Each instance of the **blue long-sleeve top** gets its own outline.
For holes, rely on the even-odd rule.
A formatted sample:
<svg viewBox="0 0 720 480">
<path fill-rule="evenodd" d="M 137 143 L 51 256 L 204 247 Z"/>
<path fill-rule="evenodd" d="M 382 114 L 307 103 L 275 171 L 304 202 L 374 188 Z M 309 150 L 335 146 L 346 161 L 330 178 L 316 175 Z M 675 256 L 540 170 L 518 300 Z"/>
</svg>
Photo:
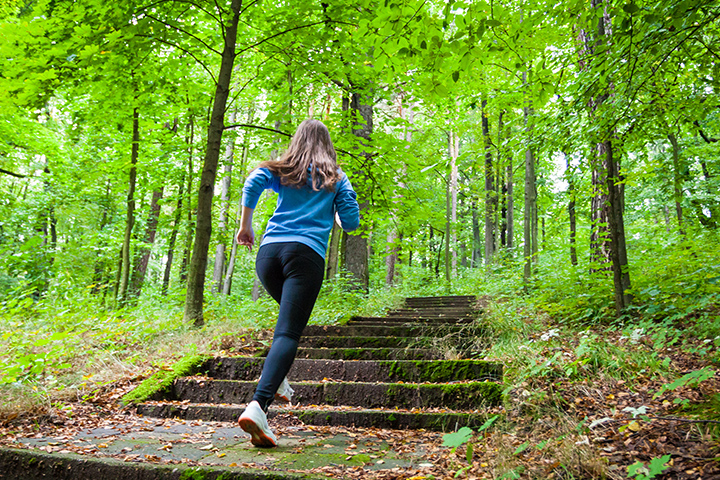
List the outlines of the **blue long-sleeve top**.
<svg viewBox="0 0 720 480">
<path fill-rule="evenodd" d="M 337 211 L 343 231 L 354 231 L 359 225 L 359 208 L 354 190 L 345 173 L 340 170 L 341 178 L 337 183 L 333 191 L 322 190 L 316 192 L 311 188 L 309 178 L 307 185 L 300 188 L 282 185 L 280 179 L 265 168 L 258 168 L 249 175 L 244 185 L 243 191 L 242 206 L 254 209 L 263 191 L 271 188 L 279 194 L 275 211 L 268 223 L 261 245 L 280 242 L 300 242 L 310 247 L 325 259 L 329 237 Z"/>
</svg>

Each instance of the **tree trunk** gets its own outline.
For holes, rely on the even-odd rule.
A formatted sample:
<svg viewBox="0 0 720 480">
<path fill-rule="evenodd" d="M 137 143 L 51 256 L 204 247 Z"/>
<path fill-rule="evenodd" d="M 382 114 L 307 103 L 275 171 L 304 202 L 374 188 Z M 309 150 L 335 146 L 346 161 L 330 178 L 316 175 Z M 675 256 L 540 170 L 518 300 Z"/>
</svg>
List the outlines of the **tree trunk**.
<svg viewBox="0 0 720 480">
<path fill-rule="evenodd" d="M 495 190 L 495 185 L 491 147 L 491 143 L 488 117 L 486 113 L 487 100 L 483 99 L 481 103 L 482 122 L 482 129 L 485 157 L 484 169 L 485 183 L 485 236 L 484 257 L 485 265 L 488 266 L 492 263 L 495 251 L 495 233 L 494 229 L 497 204 L 497 193 Z"/>
<path fill-rule="evenodd" d="M 238 246 L 235 236 L 233 234 L 231 252 L 222 287 L 222 294 L 226 296 L 230 295 L 232 284 L 232 278 L 236 261 Z M 239 225 L 241 219 L 242 209 L 242 198 L 240 198 L 237 205 L 235 226 Z"/>
<path fill-rule="evenodd" d="M 192 186 L 194 173 L 193 156 L 194 128 L 194 121 L 191 116 L 188 128 L 188 134 L 187 139 L 188 149 L 187 198 L 187 210 L 186 212 L 187 226 L 179 277 L 180 283 L 186 283 L 190 253 L 192 249 L 192 244 L 194 235 L 193 222 L 193 216 L 194 210 L 192 204 Z"/>
<path fill-rule="evenodd" d="M 537 223 L 537 193 L 535 165 L 535 158 L 532 150 L 528 147 L 525 152 L 524 219 L 523 217 L 524 257 L 524 279 L 527 283 L 533 274 L 533 265 L 537 252 L 537 241 L 536 237 L 537 231 L 536 227 Z M 528 104 L 524 107 L 524 120 L 528 143 L 532 139 L 533 122 L 532 118 L 533 112 L 532 108 L 528 100 Z M 523 74 L 523 83 L 526 84 L 527 78 L 527 70 Z"/>
<path fill-rule="evenodd" d="M 145 234 L 140 245 L 138 246 L 137 261 L 135 268 L 133 272 L 131 286 L 129 292 L 130 296 L 135 300 L 140 296 L 145 278 L 149 261 L 157 230 L 160 212 L 160 206 L 159 202 L 163 195 L 163 187 L 158 190 L 153 191 Z"/>
<path fill-rule="evenodd" d="M 680 148 L 678 140 L 674 133 L 670 132 L 667 136 L 672 146 L 673 170 L 673 194 L 678 225 L 681 235 L 685 235 L 683 221 L 682 199 L 683 191 L 683 176 L 680 158 Z"/>
<path fill-rule="evenodd" d="M 173 227 L 169 241 L 167 256 L 167 260 L 164 271 L 161 293 L 164 297 L 167 295 L 169 285 L 170 277 L 174 254 L 175 246 L 182 216 L 182 211 L 184 191 L 185 175 L 183 172 L 179 185 L 178 198 L 176 207 Z"/>
<path fill-rule="evenodd" d="M 369 286 L 369 247 L 365 230 L 362 226 L 356 233 L 344 235 L 344 264 L 358 288 L 367 291 Z M 360 148 L 369 147 L 373 128 L 373 101 L 370 93 L 366 90 L 362 92 L 353 92 L 348 107 L 352 119 L 361 118 L 362 123 L 356 123 L 353 119 L 352 132 L 359 140 Z M 361 220 L 369 206 L 369 193 L 366 185 L 367 173 L 361 169 L 354 172 Z M 361 154 L 364 158 L 368 169 L 372 159 L 370 153 L 362 150 Z M 345 100 L 342 106 L 345 107 Z"/>
<path fill-rule="evenodd" d="M 448 241 L 448 247 L 451 252 L 451 273 L 454 278 L 457 274 L 457 230 L 456 232 L 457 218 L 458 186 L 458 171 L 457 160 L 459 156 L 459 137 L 456 131 L 451 130 L 450 135 L 449 148 L 450 152 L 450 177 L 449 181 L 450 203 L 450 222 L 448 226 L 450 234 Z"/>
<path fill-rule="evenodd" d="M 130 246 L 134 222 L 135 201 L 134 196 L 136 185 L 137 172 L 136 168 L 139 151 L 139 111 L 137 106 L 133 111 L 133 126 L 130 169 L 129 173 L 126 215 L 126 225 L 122 249 L 122 255 L 121 262 L 122 266 L 118 294 L 118 301 L 120 306 L 126 305 L 127 297 L 130 274 Z"/>
<path fill-rule="evenodd" d="M 336 223 L 333 223 L 330 240 L 329 250 L 326 267 L 326 279 L 330 280 L 335 278 L 338 272 L 340 255 L 340 243 L 343 231 Z"/>
<path fill-rule="evenodd" d="M 386 272 L 385 282 L 389 287 L 395 283 L 396 268 L 399 258 L 400 247 L 398 243 L 402 237 L 398 225 L 398 217 L 394 207 L 391 212 L 391 216 L 393 223 L 388 230 L 387 243 L 389 246 L 389 251 L 385 258 Z M 404 139 L 408 148 L 412 139 L 412 126 L 414 122 L 414 114 L 413 105 L 411 104 L 404 107 L 402 102 L 405 97 L 404 95 L 399 95 L 399 117 L 406 120 L 411 127 L 406 129 L 404 133 Z M 406 165 L 402 165 L 400 178 L 396 178 L 396 182 L 399 188 L 393 199 L 393 203 L 395 206 L 402 203 L 403 199 L 402 191 L 407 187 L 403 180 L 406 175 Z"/>
<path fill-rule="evenodd" d="M 451 279 L 450 249 L 451 214 L 451 188 L 450 175 L 449 173 L 445 180 L 446 188 L 446 201 L 445 224 L 445 229 L 443 237 L 444 247 L 444 269 L 446 282 L 450 283 Z"/>
<path fill-rule="evenodd" d="M 192 259 L 189 268 L 187 292 L 184 315 L 184 322 L 192 321 L 195 326 L 200 326 L 204 325 L 203 312 L 203 298 L 209 245 L 212 229 L 212 205 L 217 167 L 220 151 L 224 122 L 224 114 L 229 92 L 235 53 L 237 30 L 242 0 L 232 0 L 230 20 L 225 29 L 224 46 L 220 69 L 218 76 L 208 134 L 206 150 L 198 197 L 198 207 L 196 228 Z"/>
<path fill-rule="evenodd" d="M 479 218 L 479 214 L 477 206 L 477 203 L 474 199 L 471 204 L 472 216 L 472 223 L 473 243 L 472 256 L 471 256 L 473 268 L 478 268 L 482 263 L 483 256 L 481 247 L 482 241 L 480 234 Z"/>
<path fill-rule="evenodd" d="M 613 157 L 612 145 L 609 139 L 605 144 L 605 151 L 607 158 L 608 169 L 607 173 L 608 185 L 607 185 L 610 209 L 609 216 L 609 228 L 611 236 L 611 244 L 616 312 L 618 316 L 631 304 L 633 298 L 629 291 L 631 287 L 628 265 L 624 226 L 623 212 L 621 206 L 619 164 Z"/>
<path fill-rule="evenodd" d="M 239 227 L 242 210 L 242 194 L 238 202 L 234 227 L 231 231 L 232 237 L 232 246 L 231 253 L 222 287 L 222 293 L 226 296 L 230 295 L 232 284 L 232 280 L 238 247 L 237 241 L 235 237 L 235 231 Z M 240 183 L 243 184 L 246 177 L 247 162 L 249 151 L 249 136 L 247 130 L 243 135 L 243 144 L 241 156 L 241 163 L 238 170 L 240 171 L 241 175 Z M 254 115 L 254 104 L 249 110 L 247 120 L 250 125 L 252 123 Z"/>
<path fill-rule="evenodd" d="M 221 233 L 221 239 L 216 248 L 213 275 L 213 281 L 211 289 L 212 293 L 218 293 L 222 291 L 222 284 L 224 275 L 226 254 L 225 253 L 226 248 L 225 239 L 227 236 L 227 221 L 229 205 L 229 195 L 231 183 L 235 142 L 235 136 L 233 135 L 227 145 L 225 153 L 225 162 L 223 170 L 224 177 L 221 180 L 221 192 L 220 209 L 218 221 L 218 227 Z M 229 121 L 231 124 L 235 124 L 236 113 L 235 109 L 230 112 Z"/>
<path fill-rule="evenodd" d="M 91 294 L 96 295 L 100 292 L 101 286 L 105 272 L 106 266 L 106 260 L 102 253 L 102 248 L 105 244 L 105 242 L 101 242 L 101 244 L 95 247 L 95 253 L 96 257 L 92 282 Z M 109 224 L 108 213 L 108 207 L 110 204 L 110 183 L 109 180 L 106 184 L 106 191 L 105 200 L 102 205 L 102 216 L 98 230 L 98 233 L 102 232 L 105 227 Z M 106 293 L 107 289 L 106 287 L 104 292 Z"/>
<path fill-rule="evenodd" d="M 570 247 L 570 255 L 571 263 L 574 267 L 578 265 L 576 244 L 577 229 L 576 225 L 575 190 L 575 185 L 573 172 L 572 172 L 569 158 L 567 154 L 563 153 L 566 161 L 566 180 L 568 184 L 568 195 L 569 199 L 568 204 L 568 211 L 570 227 L 570 237 L 569 241 Z"/>
<path fill-rule="evenodd" d="M 507 237 L 506 244 L 508 252 L 512 252 L 514 245 L 514 199 L 513 160 L 512 153 L 508 153 L 507 157 L 506 176 L 506 187 L 507 209 Z"/>
</svg>

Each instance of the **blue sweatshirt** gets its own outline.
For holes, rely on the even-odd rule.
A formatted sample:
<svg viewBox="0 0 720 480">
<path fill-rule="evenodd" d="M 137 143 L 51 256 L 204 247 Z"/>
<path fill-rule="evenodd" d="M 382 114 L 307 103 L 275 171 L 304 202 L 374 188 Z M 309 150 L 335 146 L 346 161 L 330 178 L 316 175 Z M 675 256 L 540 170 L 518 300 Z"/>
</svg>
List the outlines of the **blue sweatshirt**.
<svg viewBox="0 0 720 480">
<path fill-rule="evenodd" d="M 265 189 L 271 188 L 279 194 L 275 211 L 268 223 L 261 245 L 279 242 L 300 242 L 310 247 L 325 259 L 329 236 L 337 211 L 343 230 L 349 232 L 359 227 L 359 208 L 356 198 L 356 194 L 346 175 L 340 170 L 341 178 L 337 183 L 334 191 L 321 190 L 313 191 L 309 184 L 301 188 L 281 185 L 280 178 L 274 175 L 267 168 L 258 168 L 249 175 L 244 185 L 243 191 L 242 206 L 255 209 L 260 196 Z"/>
</svg>

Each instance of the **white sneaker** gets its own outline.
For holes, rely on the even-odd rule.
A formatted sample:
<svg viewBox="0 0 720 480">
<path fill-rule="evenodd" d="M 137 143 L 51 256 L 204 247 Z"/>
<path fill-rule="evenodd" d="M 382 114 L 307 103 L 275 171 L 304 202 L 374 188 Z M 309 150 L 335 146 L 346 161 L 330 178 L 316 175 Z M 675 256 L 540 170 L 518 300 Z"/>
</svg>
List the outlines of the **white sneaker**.
<svg viewBox="0 0 720 480">
<path fill-rule="evenodd" d="M 277 447 L 277 439 L 270 429 L 267 422 L 267 416 L 257 401 L 252 401 L 246 408 L 238 421 L 239 425 L 243 430 L 251 435 L 251 443 L 256 446 L 261 447 Z"/>
<path fill-rule="evenodd" d="M 280 400 L 287 403 L 291 403 L 291 399 L 294 393 L 294 391 L 291 386 L 290 386 L 286 376 L 283 381 L 278 388 L 277 392 L 275 394 L 275 399 Z"/>
</svg>

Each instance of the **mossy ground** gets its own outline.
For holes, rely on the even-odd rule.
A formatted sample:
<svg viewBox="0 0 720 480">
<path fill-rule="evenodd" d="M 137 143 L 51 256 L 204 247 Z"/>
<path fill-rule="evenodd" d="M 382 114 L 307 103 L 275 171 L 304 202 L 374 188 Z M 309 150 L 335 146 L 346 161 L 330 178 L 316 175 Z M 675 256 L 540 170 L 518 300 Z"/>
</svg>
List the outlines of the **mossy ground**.
<svg viewBox="0 0 720 480">
<path fill-rule="evenodd" d="M 123 396 L 121 402 L 126 405 L 133 403 L 139 403 L 160 395 L 168 393 L 174 381 L 178 378 L 195 374 L 199 371 L 202 366 L 210 357 L 206 355 L 190 355 L 183 358 L 176 363 L 168 370 L 160 370 L 145 380 L 135 389 Z"/>
</svg>

